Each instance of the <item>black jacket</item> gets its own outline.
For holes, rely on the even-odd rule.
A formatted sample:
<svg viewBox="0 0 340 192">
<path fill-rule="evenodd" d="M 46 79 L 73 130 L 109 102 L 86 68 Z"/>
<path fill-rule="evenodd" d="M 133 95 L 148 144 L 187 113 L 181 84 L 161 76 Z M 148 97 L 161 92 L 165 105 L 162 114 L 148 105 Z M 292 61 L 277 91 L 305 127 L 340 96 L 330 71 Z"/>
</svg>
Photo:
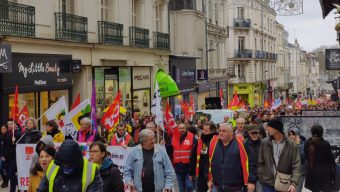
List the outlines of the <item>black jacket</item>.
<svg viewBox="0 0 340 192">
<path fill-rule="evenodd" d="M 124 192 L 124 184 L 122 179 L 122 175 L 118 168 L 112 161 L 110 158 L 105 158 L 100 168 L 100 175 L 102 179 L 103 183 L 103 192 Z"/>
<path fill-rule="evenodd" d="M 40 131 L 35 129 L 31 130 L 27 129 L 26 130 L 23 136 L 19 141 L 18 143 L 21 144 L 36 144 L 40 139 L 42 135 Z"/>
<path fill-rule="evenodd" d="M 212 170 L 213 182 L 216 187 L 221 191 L 227 191 L 231 189 L 229 188 L 234 188 L 243 187 L 244 185 L 242 170 L 241 160 L 240 155 L 238 144 L 236 138 L 234 137 L 227 146 L 223 146 L 222 142 L 219 139 L 215 148 L 212 160 L 212 167 L 211 165 Z M 252 157 L 249 153 L 249 150 L 246 144 L 244 146 L 248 155 L 249 174 L 248 178 L 248 182 L 255 184 L 256 182 L 256 170 L 254 162 Z"/>
<path fill-rule="evenodd" d="M 20 137 L 20 131 L 16 130 L 14 134 L 15 140 L 13 144 L 12 140 L 12 136 L 11 132 L 7 132 L 3 138 L 5 140 L 3 141 L 4 147 L 3 156 L 4 156 L 6 161 L 15 161 L 16 159 L 16 143 Z"/>
<path fill-rule="evenodd" d="M 65 140 L 60 147 L 55 156 L 55 164 L 60 166 L 64 164 L 70 165 L 75 167 L 76 169 L 72 174 L 68 175 L 64 174 L 60 167 L 54 181 L 53 192 L 82 192 L 82 183 L 83 163 L 83 159 L 82 152 L 79 146 L 75 141 L 71 140 Z M 103 192 L 103 184 L 98 170 L 96 170 L 95 176 L 93 182 L 89 186 L 86 191 L 89 192 Z M 45 177 L 42 180 L 38 189 L 37 192 L 49 192 L 49 182 L 45 175 Z"/>
<path fill-rule="evenodd" d="M 258 166 L 258 161 L 259 151 L 261 144 L 261 139 L 259 139 L 256 141 L 251 140 L 250 136 L 246 141 L 245 144 L 246 145 L 248 146 L 249 151 L 253 158 L 255 165 L 256 169 Z"/>
<path fill-rule="evenodd" d="M 322 138 L 313 144 L 311 138 L 306 141 L 304 149 L 307 161 L 307 166 L 305 180 L 305 187 L 313 191 L 330 191 L 332 186 L 332 181 L 334 181 L 335 165 L 335 161 L 331 149 L 330 144 Z M 315 152 L 311 154 L 310 148 L 312 145 L 315 147 Z M 310 164 L 313 162 L 313 165 Z"/>
</svg>

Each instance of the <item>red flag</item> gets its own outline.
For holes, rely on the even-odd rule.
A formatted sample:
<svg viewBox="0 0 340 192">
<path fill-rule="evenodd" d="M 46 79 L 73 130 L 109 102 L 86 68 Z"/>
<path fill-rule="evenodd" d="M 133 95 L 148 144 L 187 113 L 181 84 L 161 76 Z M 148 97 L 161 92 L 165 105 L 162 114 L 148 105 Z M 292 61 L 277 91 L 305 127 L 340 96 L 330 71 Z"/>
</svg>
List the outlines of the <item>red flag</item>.
<svg viewBox="0 0 340 192">
<path fill-rule="evenodd" d="M 242 109 L 247 109 L 247 108 L 245 104 L 244 100 L 241 100 L 239 104 L 239 108 Z"/>
<path fill-rule="evenodd" d="M 70 111 L 71 111 L 80 104 L 80 93 L 78 93 L 76 100 L 74 102 L 71 107 Z"/>
<path fill-rule="evenodd" d="M 188 112 L 190 117 L 194 115 L 195 113 L 195 107 L 193 95 L 190 93 L 189 97 L 189 101 Z"/>
<path fill-rule="evenodd" d="M 165 110 L 165 114 L 164 115 L 165 119 L 164 124 L 165 122 L 165 129 L 166 129 L 168 134 L 170 135 L 168 136 L 172 136 L 174 130 L 177 126 L 177 125 L 172 113 L 171 112 L 170 106 L 169 102 L 167 102 Z"/>
<path fill-rule="evenodd" d="M 26 104 L 22 109 L 18 115 L 18 119 L 17 121 L 19 125 L 22 129 L 22 132 L 25 132 L 25 128 L 27 127 L 24 126 L 25 120 L 29 118 L 29 112 Z"/>
<path fill-rule="evenodd" d="M 235 92 L 232 99 L 229 104 L 228 106 L 228 110 L 229 109 L 235 110 L 238 109 L 240 102 L 237 92 Z"/>
<path fill-rule="evenodd" d="M 190 114 L 189 108 L 189 104 L 182 100 L 181 102 L 180 100 L 180 104 L 181 108 L 186 120 L 189 120 L 191 115 Z"/>
<path fill-rule="evenodd" d="M 109 129 L 109 131 L 117 125 L 119 121 L 120 107 L 121 93 L 119 90 L 113 102 L 109 107 L 105 114 L 103 116 L 101 120 L 101 122 L 108 131 Z"/>
<path fill-rule="evenodd" d="M 19 112 L 18 103 L 18 87 L 16 84 L 14 99 L 12 111 L 12 117 L 14 122 L 17 122 Z"/>
<path fill-rule="evenodd" d="M 222 109 L 224 109 L 224 105 L 223 92 L 222 88 L 220 88 L 219 93 L 220 100 Z"/>
</svg>

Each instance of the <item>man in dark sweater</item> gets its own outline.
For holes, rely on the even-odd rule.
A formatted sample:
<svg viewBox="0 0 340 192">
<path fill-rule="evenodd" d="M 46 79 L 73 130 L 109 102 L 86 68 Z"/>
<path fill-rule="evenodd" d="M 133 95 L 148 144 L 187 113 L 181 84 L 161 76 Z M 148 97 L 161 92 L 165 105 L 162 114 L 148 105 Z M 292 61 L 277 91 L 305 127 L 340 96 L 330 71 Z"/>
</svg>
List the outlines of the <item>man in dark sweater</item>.
<svg viewBox="0 0 340 192">
<path fill-rule="evenodd" d="M 241 192 L 247 187 L 248 192 L 253 192 L 255 188 L 256 176 L 256 171 L 254 162 L 248 150 L 246 145 L 243 145 L 243 140 L 242 136 L 235 136 L 233 133 L 233 129 L 231 124 L 220 124 L 219 132 L 219 136 L 214 136 L 210 143 L 209 150 L 210 167 L 209 168 L 209 182 L 208 184 L 210 189 L 215 189 L 219 192 Z"/>
<path fill-rule="evenodd" d="M 256 169 L 257 169 L 258 165 L 258 159 L 259 151 L 261 143 L 261 138 L 259 137 L 260 133 L 260 130 L 258 125 L 247 125 L 246 128 L 246 130 L 248 130 L 249 137 L 248 138 L 245 142 L 245 144 L 249 150 L 250 154 L 252 157 L 254 161 Z M 256 191 L 258 192 L 262 192 L 262 188 L 260 183 L 257 180 L 256 185 Z"/>
</svg>

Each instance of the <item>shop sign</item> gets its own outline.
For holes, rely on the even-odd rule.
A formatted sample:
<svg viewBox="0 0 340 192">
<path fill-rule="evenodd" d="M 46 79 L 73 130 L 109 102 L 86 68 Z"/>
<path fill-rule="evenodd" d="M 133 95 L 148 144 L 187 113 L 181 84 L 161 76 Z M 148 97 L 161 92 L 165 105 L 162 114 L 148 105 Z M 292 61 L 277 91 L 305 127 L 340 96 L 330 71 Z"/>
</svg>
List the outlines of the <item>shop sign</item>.
<svg viewBox="0 0 340 192">
<path fill-rule="evenodd" d="M 55 85 L 59 85 L 72 84 L 72 73 L 61 73 L 60 69 L 59 64 L 65 60 L 71 59 L 71 56 L 61 55 L 55 55 L 33 54 L 13 54 L 13 69 L 12 73 L 5 74 L 3 80 L 3 88 L 16 86 L 14 85 L 27 86 L 38 86 Z"/>
<path fill-rule="evenodd" d="M 208 74 L 207 70 L 197 70 L 197 79 L 200 80 L 208 80 Z"/>
<path fill-rule="evenodd" d="M 133 70 L 133 88 L 135 89 L 150 88 L 150 68 L 148 67 L 134 67 Z"/>
<path fill-rule="evenodd" d="M 325 60 L 326 70 L 340 70 L 340 49 L 326 49 L 325 52 Z"/>
<path fill-rule="evenodd" d="M 181 71 L 181 82 L 195 81 L 195 70 L 191 70 L 183 69 Z"/>
<path fill-rule="evenodd" d="M 12 58 L 11 45 L 7 44 L 0 44 L 0 73 L 3 73 L 12 72 Z"/>
</svg>

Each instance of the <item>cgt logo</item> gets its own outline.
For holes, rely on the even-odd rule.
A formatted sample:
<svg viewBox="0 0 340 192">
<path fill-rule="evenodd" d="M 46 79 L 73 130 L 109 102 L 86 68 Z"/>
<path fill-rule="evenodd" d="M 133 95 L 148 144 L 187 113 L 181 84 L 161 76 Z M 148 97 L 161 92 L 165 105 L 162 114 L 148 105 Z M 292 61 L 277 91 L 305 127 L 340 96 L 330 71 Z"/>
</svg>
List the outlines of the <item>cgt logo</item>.
<svg viewBox="0 0 340 192">
<path fill-rule="evenodd" d="M 32 159 L 32 158 L 34 154 L 34 148 L 29 146 L 30 147 L 25 147 L 25 159 L 28 160 Z"/>
</svg>

